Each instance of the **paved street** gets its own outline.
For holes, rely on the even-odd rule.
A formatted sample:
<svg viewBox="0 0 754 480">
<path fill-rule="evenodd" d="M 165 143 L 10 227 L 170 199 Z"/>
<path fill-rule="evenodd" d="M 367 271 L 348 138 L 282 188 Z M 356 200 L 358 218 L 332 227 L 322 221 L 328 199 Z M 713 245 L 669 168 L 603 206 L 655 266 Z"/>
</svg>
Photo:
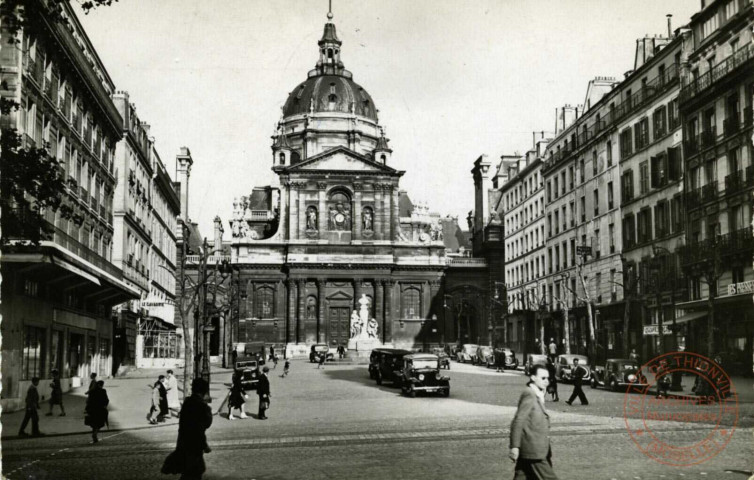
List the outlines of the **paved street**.
<svg viewBox="0 0 754 480">
<path fill-rule="evenodd" d="M 373 384 L 364 365 L 328 365 L 323 371 L 304 361 L 295 361 L 289 378 L 279 378 L 281 367 L 271 373 L 272 406 L 266 423 L 252 418 L 228 422 L 223 408 L 207 434 L 214 451 L 206 457 L 209 479 L 232 478 L 278 479 L 395 478 L 396 472 L 403 472 L 402 478 L 511 478 L 513 465 L 506 459 L 508 429 L 519 393 L 525 381 L 521 372 L 496 373 L 492 370 L 454 363 L 451 372 L 451 398 L 421 397 L 411 399 L 400 395 L 400 390 Z M 42 417 L 42 431 L 61 433 L 38 439 L 13 438 L 21 413 L 3 415 L 3 473 L 10 479 L 104 478 L 115 479 L 158 478 L 161 462 L 174 446 L 177 429 L 176 422 L 154 427 L 144 421 L 148 400 L 144 379 L 120 379 L 108 381 L 114 430 L 101 435 L 105 439 L 95 446 L 88 444 L 79 393 L 67 396 L 68 417 Z M 679 468 L 658 464 L 641 454 L 628 436 L 622 416 L 623 394 L 586 388 L 591 405 L 569 407 L 563 403 L 572 387 L 561 385 L 561 403 L 548 403 L 552 419 L 552 436 L 555 467 L 561 478 L 629 479 L 672 478 L 748 478 L 753 467 L 749 456 L 754 420 L 754 404 L 742 403 L 739 426 L 727 448 L 711 461 L 691 467 Z M 694 426 L 669 423 L 657 428 L 657 436 L 679 444 L 713 428 L 711 424 Z M 230 374 L 224 373 L 213 376 L 215 392 L 220 393 Z M 248 412 L 256 413 L 256 399 L 251 392 Z M 56 422 L 70 422 L 67 433 L 55 428 Z M 223 395 L 216 395 L 214 408 L 219 408 Z"/>
</svg>

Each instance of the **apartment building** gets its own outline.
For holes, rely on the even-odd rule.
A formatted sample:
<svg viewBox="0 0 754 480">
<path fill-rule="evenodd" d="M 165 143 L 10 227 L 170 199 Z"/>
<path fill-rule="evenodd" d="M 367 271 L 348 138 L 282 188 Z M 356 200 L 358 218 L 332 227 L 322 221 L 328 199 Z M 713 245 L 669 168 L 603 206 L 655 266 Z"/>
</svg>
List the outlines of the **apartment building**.
<svg viewBox="0 0 754 480">
<path fill-rule="evenodd" d="M 677 305 L 683 312 L 696 317 L 689 325 L 690 348 L 705 353 L 726 352 L 730 365 L 751 372 L 754 331 L 754 310 L 751 305 L 754 280 L 752 257 L 754 246 L 751 229 L 752 213 L 751 196 L 754 189 L 754 164 L 752 160 L 752 102 L 754 95 L 754 39 L 751 32 L 754 21 L 754 3 L 750 0 L 704 0 L 688 26 L 693 45 L 684 64 L 683 81 L 679 97 L 679 104 L 683 125 L 683 145 L 685 168 L 684 188 L 686 192 L 686 244 L 681 251 L 681 265 L 688 285 L 689 301 Z"/>
<path fill-rule="evenodd" d="M 29 238 L 28 224 L 24 220 L 28 212 L 3 209 L 3 239 L 10 244 L 3 246 L 2 265 L 2 410 L 23 409 L 23 400 L 32 377 L 40 377 L 39 394 L 48 397 L 52 369 L 60 371 L 64 391 L 79 385 L 92 371 L 105 378 L 111 374 L 113 327 L 110 316 L 111 306 L 139 296 L 139 292 L 125 281 L 113 257 L 115 234 L 113 214 L 113 196 L 116 186 L 114 149 L 122 134 L 122 119 L 111 99 L 115 87 L 70 5 L 62 1 L 58 15 L 48 17 L 45 8 L 27 9 L 29 23 L 37 28 L 19 31 L 19 48 L 10 47 L 8 30 L 2 30 L 0 56 L 1 95 L 18 103 L 19 109 L 2 118 L 3 133 L 15 131 L 23 136 L 23 149 L 42 147 L 61 163 L 68 184 L 61 202 L 73 212 L 72 218 L 48 210 L 46 219 L 53 233 L 35 246 L 19 247 L 16 243 Z"/>
</svg>

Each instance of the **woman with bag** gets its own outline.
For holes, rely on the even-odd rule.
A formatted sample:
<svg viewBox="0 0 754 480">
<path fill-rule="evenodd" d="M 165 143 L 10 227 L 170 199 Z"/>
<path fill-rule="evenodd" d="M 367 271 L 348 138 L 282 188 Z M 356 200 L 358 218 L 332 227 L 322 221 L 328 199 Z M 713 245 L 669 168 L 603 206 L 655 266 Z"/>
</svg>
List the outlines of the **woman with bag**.
<svg viewBox="0 0 754 480">
<path fill-rule="evenodd" d="M 88 392 L 88 396 L 85 410 L 86 414 L 84 423 L 92 428 L 92 443 L 98 443 L 98 431 L 108 423 L 108 412 L 107 408 L 109 404 L 109 399 L 106 391 L 104 388 L 104 381 L 101 380 L 96 382 L 96 386 Z"/>
<path fill-rule="evenodd" d="M 228 404 L 228 420 L 234 420 L 235 418 L 232 413 L 234 408 L 239 409 L 241 413 L 239 418 L 243 419 L 247 418 L 245 411 L 245 398 L 248 398 L 243 388 L 241 380 L 241 372 L 235 372 L 232 378 L 232 384 Z"/>
<path fill-rule="evenodd" d="M 202 379 L 194 379 L 192 383 L 192 395 L 184 400 L 181 412 L 176 449 L 165 460 L 161 470 L 162 474 L 181 474 L 181 480 L 200 480 L 206 469 L 203 454 L 211 452 L 206 439 L 206 430 L 212 425 L 212 415 L 211 408 L 202 400 L 209 388 L 207 382 Z"/>
</svg>

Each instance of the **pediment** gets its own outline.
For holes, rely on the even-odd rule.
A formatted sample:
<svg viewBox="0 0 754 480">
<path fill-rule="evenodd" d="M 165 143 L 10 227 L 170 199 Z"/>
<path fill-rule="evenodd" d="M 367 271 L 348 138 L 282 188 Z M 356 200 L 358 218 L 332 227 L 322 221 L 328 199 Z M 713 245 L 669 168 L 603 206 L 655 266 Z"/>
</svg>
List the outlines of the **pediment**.
<svg viewBox="0 0 754 480">
<path fill-rule="evenodd" d="M 363 172 L 386 173 L 396 173 L 396 171 L 390 167 L 375 162 L 369 158 L 352 151 L 344 147 L 337 147 L 330 150 L 323 152 L 289 168 L 288 172 L 319 171 L 346 171 Z"/>
<path fill-rule="evenodd" d="M 330 301 L 337 300 L 347 300 L 349 301 L 353 299 L 353 297 L 347 293 L 343 291 L 339 290 L 330 295 L 325 298 Z"/>
</svg>

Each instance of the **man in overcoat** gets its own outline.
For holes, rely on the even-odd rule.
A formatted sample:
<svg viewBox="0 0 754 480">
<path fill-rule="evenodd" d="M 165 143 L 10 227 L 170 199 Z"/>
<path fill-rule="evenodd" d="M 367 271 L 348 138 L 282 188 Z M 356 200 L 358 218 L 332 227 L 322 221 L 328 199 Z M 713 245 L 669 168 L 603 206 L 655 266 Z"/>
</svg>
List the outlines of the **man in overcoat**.
<svg viewBox="0 0 754 480">
<path fill-rule="evenodd" d="M 25 429 L 30 420 L 32 424 L 32 436 L 39 436 L 43 435 L 39 429 L 39 418 L 37 410 L 39 409 L 39 395 L 38 390 L 39 378 L 34 376 L 31 380 L 31 385 L 29 386 L 25 400 L 25 414 L 19 430 L 19 436 L 27 436 Z"/>
<path fill-rule="evenodd" d="M 268 376 L 269 368 L 268 366 L 263 367 L 263 372 L 259 379 L 257 387 L 257 393 L 259 397 L 258 419 L 265 420 L 268 418 L 265 413 L 269 405 L 270 397 L 270 385 Z"/>
<path fill-rule="evenodd" d="M 207 468 L 202 455 L 211 451 L 208 445 L 206 437 L 206 430 L 211 426 L 213 418 L 210 406 L 205 403 L 204 397 L 209 388 L 208 382 L 200 378 L 192 380 L 192 395 L 185 399 L 181 411 L 176 448 L 166 459 L 162 468 L 162 473 L 169 474 L 182 474 L 179 480 L 199 480 Z"/>
<path fill-rule="evenodd" d="M 549 417 L 544 404 L 544 396 L 549 377 L 547 369 L 542 365 L 533 365 L 527 387 L 521 394 L 516 413 L 511 425 L 510 434 L 510 448 L 509 457 L 515 464 L 514 480 L 558 480 L 551 462 L 552 454 L 549 436 Z"/>
</svg>

